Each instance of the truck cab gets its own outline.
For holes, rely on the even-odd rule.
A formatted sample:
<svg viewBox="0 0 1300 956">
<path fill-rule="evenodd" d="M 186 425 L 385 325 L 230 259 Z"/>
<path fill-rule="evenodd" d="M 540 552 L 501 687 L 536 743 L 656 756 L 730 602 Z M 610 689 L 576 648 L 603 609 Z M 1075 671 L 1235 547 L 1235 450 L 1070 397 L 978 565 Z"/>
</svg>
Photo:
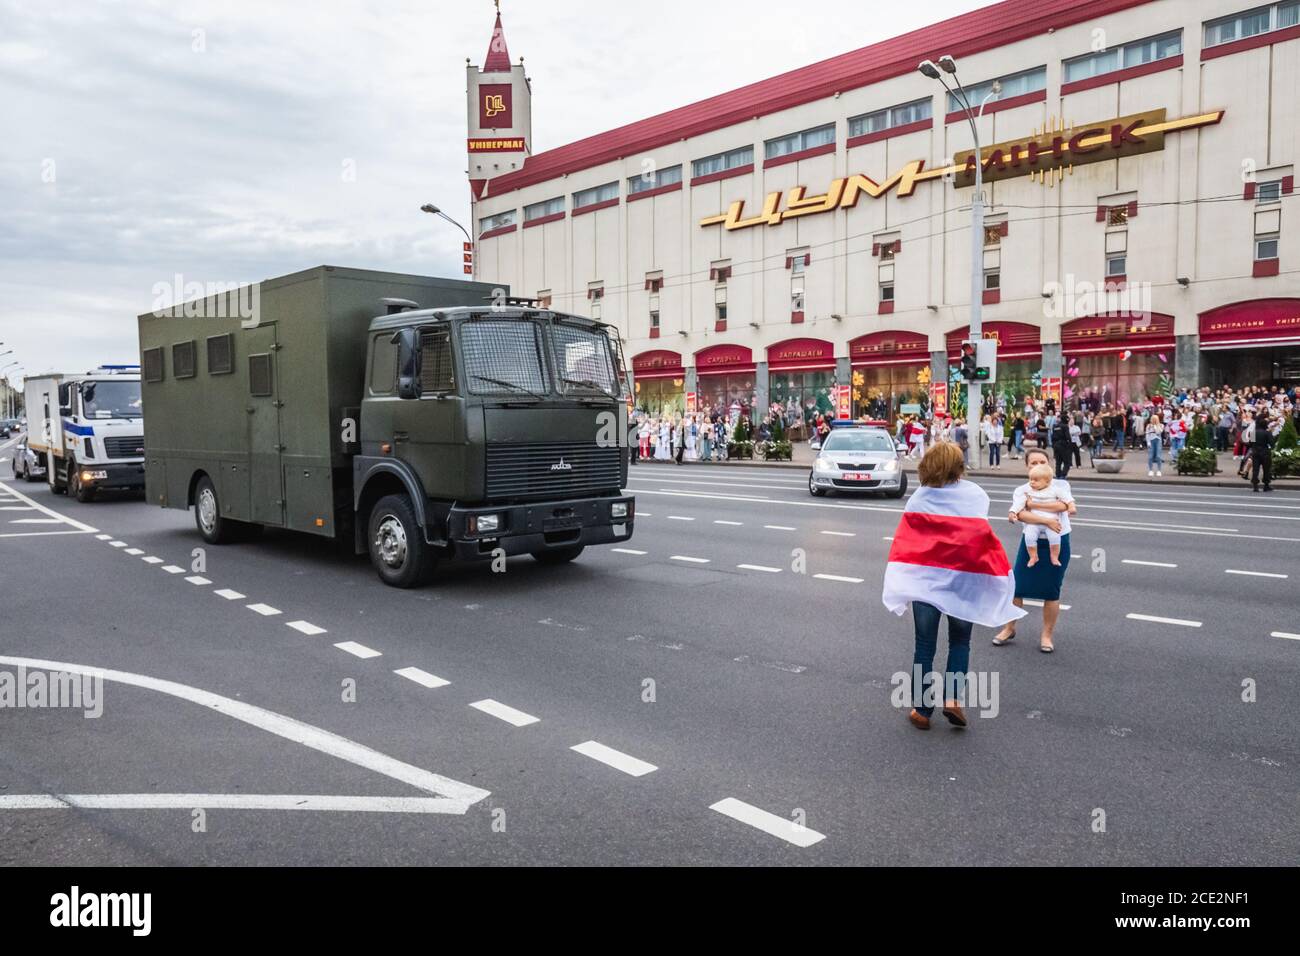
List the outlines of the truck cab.
<svg viewBox="0 0 1300 956">
<path fill-rule="evenodd" d="M 75 495 L 79 501 L 90 502 L 101 489 L 142 491 L 145 486 L 143 419 L 139 366 L 104 366 L 85 374 L 39 376 L 26 382 L 27 407 L 37 423 L 31 430 L 29 444 L 44 467 L 53 492 Z"/>
<path fill-rule="evenodd" d="M 564 563 L 578 556 L 586 546 L 627 540 L 633 533 L 634 499 L 621 493 L 627 477 L 626 390 L 616 337 L 599 321 L 535 308 L 497 305 L 492 307 L 409 310 L 373 319 L 368 332 L 365 387 L 359 411 L 358 452 L 353 459 L 357 546 L 366 548 L 382 580 L 400 586 L 419 579 L 441 555 L 473 560 L 526 553 L 545 563 Z"/>
</svg>

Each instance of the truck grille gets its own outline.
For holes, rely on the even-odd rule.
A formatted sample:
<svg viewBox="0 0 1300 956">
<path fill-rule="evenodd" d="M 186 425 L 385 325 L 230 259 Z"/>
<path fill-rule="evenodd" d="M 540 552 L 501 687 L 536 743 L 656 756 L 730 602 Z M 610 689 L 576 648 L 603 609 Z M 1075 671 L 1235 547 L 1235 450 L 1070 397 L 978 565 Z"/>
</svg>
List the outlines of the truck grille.
<svg viewBox="0 0 1300 956">
<path fill-rule="evenodd" d="M 106 455 L 110 458 L 138 458 L 144 456 L 143 441 L 142 437 L 122 437 L 108 437 L 104 439 Z"/>
<path fill-rule="evenodd" d="M 488 445 L 486 453 L 486 493 L 489 498 L 541 498 L 569 496 L 607 490 L 618 490 L 620 486 L 621 449 L 617 447 L 602 447 L 588 442 L 550 442 L 546 443 L 497 443 Z"/>
</svg>

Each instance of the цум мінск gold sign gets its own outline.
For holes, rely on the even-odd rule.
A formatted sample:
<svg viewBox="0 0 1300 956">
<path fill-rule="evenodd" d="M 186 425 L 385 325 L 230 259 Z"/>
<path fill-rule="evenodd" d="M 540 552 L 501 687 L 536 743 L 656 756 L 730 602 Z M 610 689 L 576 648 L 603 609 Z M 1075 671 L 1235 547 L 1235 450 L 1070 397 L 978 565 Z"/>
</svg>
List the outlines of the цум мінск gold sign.
<svg viewBox="0 0 1300 956">
<path fill-rule="evenodd" d="M 1168 121 L 1163 108 L 1086 126 L 1047 130 L 1028 139 L 992 145 L 981 149 L 985 182 L 1035 174 L 1045 175 L 1077 165 L 1164 149 L 1164 133 L 1193 129 L 1218 123 L 1225 112 L 1221 110 Z M 911 195 L 918 183 L 950 176 L 957 188 L 974 184 L 974 157 L 972 149 L 956 154 L 952 165 L 926 170 L 924 160 L 913 160 L 880 183 L 860 173 L 833 180 L 825 194 L 807 197 L 804 185 L 789 189 L 782 209 L 782 191 L 767 193 L 761 213 L 745 219 L 743 199 L 732 202 L 727 212 L 701 219 L 700 226 L 722 225 L 729 230 L 776 224 L 803 216 L 854 207 L 863 193 L 874 199 L 894 189 L 899 197 Z"/>
</svg>

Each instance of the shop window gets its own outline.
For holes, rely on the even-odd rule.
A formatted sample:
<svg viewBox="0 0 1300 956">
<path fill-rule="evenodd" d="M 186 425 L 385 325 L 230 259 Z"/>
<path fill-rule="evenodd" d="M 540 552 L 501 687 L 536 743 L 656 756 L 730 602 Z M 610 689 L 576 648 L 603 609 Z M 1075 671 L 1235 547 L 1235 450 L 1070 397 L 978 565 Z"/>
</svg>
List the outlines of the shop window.
<svg viewBox="0 0 1300 956">
<path fill-rule="evenodd" d="M 715 331 L 720 332 L 726 331 L 727 325 L 727 307 L 725 303 L 719 303 L 715 305 Z"/>
</svg>

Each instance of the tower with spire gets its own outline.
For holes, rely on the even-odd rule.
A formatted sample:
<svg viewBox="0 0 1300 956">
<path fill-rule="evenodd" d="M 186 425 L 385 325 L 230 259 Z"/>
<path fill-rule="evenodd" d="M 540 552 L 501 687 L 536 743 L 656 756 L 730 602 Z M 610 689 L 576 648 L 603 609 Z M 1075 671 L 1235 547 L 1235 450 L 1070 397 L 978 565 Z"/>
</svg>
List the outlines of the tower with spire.
<svg viewBox="0 0 1300 956">
<path fill-rule="evenodd" d="M 488 51 L 481 68 L 467 60 L 468 139 L 467 144 L 469 181 L 474 198 L 481 197 L 487 180 L 521 168 L 531 149 L 531 90 L 522 59 L 512 65 L 503 29 L 498 0 L 497 13 Z"/>
</svg>

